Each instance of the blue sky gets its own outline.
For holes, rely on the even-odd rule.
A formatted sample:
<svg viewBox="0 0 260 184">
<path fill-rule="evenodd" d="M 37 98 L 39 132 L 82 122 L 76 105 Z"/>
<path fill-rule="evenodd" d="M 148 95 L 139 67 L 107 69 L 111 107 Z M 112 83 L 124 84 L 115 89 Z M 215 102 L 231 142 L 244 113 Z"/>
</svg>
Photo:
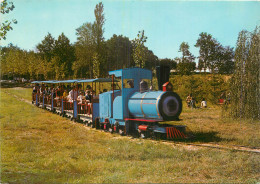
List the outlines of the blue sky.
<svg viewBox="0 0 260 184">
<path fill-rule="evenodd" d="M 184 41 L 189 43 L 191 52 L 198 57 L 198 49 L 194 45 L 201 32 L 206 32 L 212 34 L 219 42 L 225 46 L 235 47 L 236 42 L 239 32 L 244 29 L 251 31 L 258 25 L 260 25 L 260 2 L 254 1 L 177 1 L 151 1 L 147 0 L 137 1 L 121 1 L 103 0 L 105 17 L 106 19 L 104 36 L 107 41 L 113 34 L 128 36 L 131 40 L 135 38 L 139 30 L 145 30 L 145 34 L 148 38 L 145 44 L 152 51 L 160 58 L 174 58 L 181 55 L 178 51 L 180 44 Z M 1 45 L 5 46 L 11 43 L 23 49 L 30 50 L 34 50 L 37 44 L 41 42 L 49 31 L 56 39 L 63 31 L 73 44 L 76 40 L 75 29 L 79 27 L 86 22 L 95 22 L 94 12 L 95 6 L 99 1 L 81 0 L 12 0 L 15 6 L 14 10 L 6 16 L 1 16 L 1 20 L 17 18 L 18 23 L 12 27 L 15 29 L 8 33 L 6 40 L 1 41 Z"/>
</svg>

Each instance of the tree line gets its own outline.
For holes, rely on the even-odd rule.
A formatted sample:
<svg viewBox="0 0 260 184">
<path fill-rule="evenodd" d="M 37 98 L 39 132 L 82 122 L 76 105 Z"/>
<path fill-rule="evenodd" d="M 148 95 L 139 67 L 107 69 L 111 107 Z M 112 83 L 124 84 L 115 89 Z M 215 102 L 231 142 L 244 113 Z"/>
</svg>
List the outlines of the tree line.
<svg viewBox="0 0 260 184">
<path fill-rule="evenodd" d="M 198 66 L 196 66 L 194 55 L 189 51 L 189 44 L 185 42 L 181 43 L 179 51 L 182 53 L 182 57 L 171 59 L 168 58 L 160 59 L 150 50 L 145 45 L 147 38 L 144 33 L 144 30 L 138 32 L 137 37 L 132 40 L 122 35 L 114 35 L 108 40 L 104 40 L 104 26 L 105 22 L 104 7 L 102 3 L 98 3 L 94 9 L 95 18 L 95 22 L 87 22 L 76 29 L 77 41 L 73 44 L 62 32 L 56 40 L 49 32 L 37 46 L 35 51 L 29 51 L 23 50 L 11 44 L 6 47 L 1 47 L 1 75 L 7 77 L 7 76 L 24 77 L 28 79 L 44 80 L 53 79 L 66 79 L 75 77 L 80 78 L 88 78 L 103 77 L 107 76 L 108 71 L 118 69 L 135 66 L 154 70 L 155 66 L 160 65 L 169 65 L 171 69 L 175 69 L 180 75 L 189 75 L 197 69 L 201 71 L 207 71 L 230 74 L 234 69 L 234 53 L 233 48 L 223 46 L 209 34 L 205 33 L 200 34 L 195 47 L 200 48 L 200 53 Z"/>
</svg>

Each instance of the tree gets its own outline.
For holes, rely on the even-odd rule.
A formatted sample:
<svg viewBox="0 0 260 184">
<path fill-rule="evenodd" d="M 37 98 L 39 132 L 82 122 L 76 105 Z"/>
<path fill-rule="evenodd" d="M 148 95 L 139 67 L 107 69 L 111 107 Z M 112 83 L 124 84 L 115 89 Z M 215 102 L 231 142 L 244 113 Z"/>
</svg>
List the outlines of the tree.
<svg viewBox="0 0 260 184">
<path fill-rule="evenodd" d="M 4 57 L 1 58 L 1 70 L 2 74 L 7 75 L 12 75 L 13 79 L 15 77 L 28 77 L 29 73 L 28 72 L 28 63 L 27 59 L 28 55 L 27 51 L 21 50 L 21 49 L 10 44 L 8 47 L 5 47 L 0 50 L 4 51 L 0 54 Z"/>
<path fill-rule="evenodd" d="M 4 39 L 5 41 L 6 37 L 7 32 L 13 29 L 12 27 L 12 23 L 17 24 L 17 20 L 15 19 L 11 20 L 13 21 L 9 21 L 7 20 L 1 23 L 0 32 L 0 40 L 3 39 Z M 7 0 L 2 0 L 1 3 L 1 14 L 7 14 L 12 11 L 16 7 L 13 4 L 13 2 L 9 2 L 8 4 Z"/>
<path fill-rule="evenodd" d="M 72 73 L 72 65 L 75 59 L 74 48 L 70 43 L 70 40 L 62 33 L 58 38 L 55 42 L 53 51 L 53 55 L 56 57 L 55 62 L 55 66 L 60 68 L 56 71 L 56 73 L 58 72 L 60 73 L 59 77 L 56 77 L 56 79 L 61 78 L 61 76 L 69 77 Z"/>
<path fill-rule="evenodd" d="M 1 68 L 1 76 L 5 75 L 7 76 L 9 72 L 8 70 L 9 66 L 10 63 L 7 62 L 7 58 L 9 54 L 12 51 L 19 50 L 21 49 L 17 47 L 10 43 L 8 46 L 4 47 L 1 47 L 0 45 L 1 53 L 0 51 L 1 61 L 0 59 L 1 66 L 0 64 Z"/>
<path fill-rule="evenodd" d="M 103 38 L 104 29 L 103 27 L 105 22 L 104 11 L 104 7 L 101 1 L 100 3 L 96 5 L 96 7 L 94 11 L 96 20 L 95 21 L 93 25 L 94 30 L 93 34 L 94 33 L 95 40 L 97 49 L 97 52 L 100 52 L 102 44 L 103 41 L 104 43 L 104 36 Z"/>
<path fill-rule="evenodd" d="M 157 56 L 156 55 L 155 56 L 153 52 L 146 47 L 144 47 L 145 59 L 145 63 L 144 67 L 151 70 L 154 70 L 157 65 L 157 64 L 159 60 Z"/>
<path fill-rule="evenodd" d="M 146 50 L 144 44 L 146 42 L 147 38 L 144 34 L 144 29 L 143 31 L 139 31 L 137 35 L 137 39 L 136 37 L 132 42 L 133 46 L 133 57 L 135 65 L 135 66 L 143 68 L 145 65 L 146 59 L 145 61 Z"/>
<path fill-rule="evenodd" d="M 209 70 L 214 71 L 215 63 L 213 63 L 217 60 L 215 60 L 217 47 L 219 44 L 212 36 L 211 34 L 208 34 L 204 32 L 203 32 L 198 36 L 200 36 L 195 45 L 195 47 L 200 47 L 199 54 L 200 52 L 198 68 L 201 70 L 203 69 L 205 73 L 206 71 L 206 69 L 211 69 Z"/>
<path fill-rule="evenodd" d="M 238 37 L 237 44 L 235 52 L 235 68 L 234 73 L 232 77 L 231 84 L 231 113 L 234 118 L 241 118 L 260 119 L 260 74 L 260 32 L 258 26 L 253 33 L 246 31 L 241 31 Z"/>
<path fill-rule="evenodd" d="M 39 43 L 36 47 L 38 52 L 42 58 L 42 59 L 46 59 L 49 63 L 51 60 L 51 59 L 54 55 L 55 39 L 50 33 L 48 33 L 41 42 L 42 43 Z"/>
<path fill-rule="evenodd" d="M 200 48 L 200 53 L 198 67 L 199 70 L 204 70 L 204 73 L 208 68 L 212 73 L 216 73 L 228 74 L 232 73 L 234 68 L 234 60 L 233 62 L 234 55 L 233 48 L 227 47 L 222 46 L 216 39 L 212 37 L 212 35 L 202 32 L 195 46 Z"/>
<path fill-rule="evenodd" d="M 179 58 L 178 61 L 179 61 L 177 65 L 177 71 L 182 75 L 190 75 L 192 71 L 194 71 L 196 68 L 196 63 L 194 61 L 195 57 L 190 53 L 189 48 L 189 47 L 188 43 L 184 42 L 182 42 L 179 49 L 179 52 L 182 52 L 182 58 Z"/>
<path fill-rule="evenodd" d="M 75 45 L 75 50 L 76 60 L 73 64 L 72 68 L 74 72 L 74 76 L 84 78 L 86 77 L 93 78 L 93 57 L 96 49 L 95 46 L 95 41 L 93 24 L 88 22 L 89 23 L 84 23 L 83 25 L 76 29 L 77 41 Z"/>
<path fill-rule="evenodd" d="M 160 61 L 160 65 L 166 65 L 170 67 L 170 69 L 176 69 L 177 67 L 177 62 L 175 60 L 167 58 L 163 58 L 165 59 L 160 59 L 159 63 Z"/>
<path fill-rule="evenodd" d="M 217 53 L 217 57 L 216 57 L 218 60 L 216 66 L 218 70 L 218 73 L 223 74 L 232 74 L 234 70 L 234 53 L 233 48 L 229 47 L 225 47 L 221 46 L 218 49 Z"/>
<path fill-rule="evenodd" d="M 28 66 L 28 72 L 30 76 L 30 79 L 35 79 L 37 77 L 36 74 L 37 62 L 36 64 L 37 59 L 37 55 L 32 51 L 29 51 L 31 52 L 28 52 L 27 58 Z"/>
<path fill-rule="evenodd" d="M 108 68 L 108 70 L 114 70 L 123 68 L 127 68 L 133 66 L 134 66 L 133 59 L 132 43 L 131 42 L 128 37 L 125 37 L 121 35 L 118 36 L 114 34 L 110 39 L 106 41 L 106 47 L 107 63 L 109 63 Z"/>
<path fill-rule="evenodd" d="M 103 34 L 104 32 L 104 27 L 103 27 L 105 22 L 104 11 L 104 7 L 102 2 L 98 3 L 100 4 L 97 4 L 94 11 L 95 15 L 95 21 L 93 25 L 93 32 L 95 43 L 96 52 L 93 57 L 93 62 L 94 62 L 96 67 L 98 66 L 99 68 L 97 70 L 98 76 L 102 75 L 103 76 L 107 73 L 106 70 L 105 57 L 105 51 L 104 46 L 105 46 Z"/>
</svg>

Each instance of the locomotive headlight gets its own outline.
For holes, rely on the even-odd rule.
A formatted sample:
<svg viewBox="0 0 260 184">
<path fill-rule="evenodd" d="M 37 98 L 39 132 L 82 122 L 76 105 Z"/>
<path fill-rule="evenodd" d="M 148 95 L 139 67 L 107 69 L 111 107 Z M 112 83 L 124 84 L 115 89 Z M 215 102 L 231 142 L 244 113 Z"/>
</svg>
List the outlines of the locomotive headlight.
<svg viewBox="0 0 260 184">
<path fill-rule="evenodd" d="M 163 102 L 163 109 L 162 109 L 164 113 L 168 116 L 174 116 L 178 113 L 179 103 L 177 99 L 173 96 L 169 96 L 165 98 Z"/>
<path fill-rule="evenodd" d="M 177 94 L 173 92 L 167 92 L 163 94 L 160 100 L 159 107 L 161 116 L 162 116 L 164 120 L 173 120 L 178 119 L 178 117 L 180 114 L 182 110 L 182 102 L 178 94 Z"/>
</svg>

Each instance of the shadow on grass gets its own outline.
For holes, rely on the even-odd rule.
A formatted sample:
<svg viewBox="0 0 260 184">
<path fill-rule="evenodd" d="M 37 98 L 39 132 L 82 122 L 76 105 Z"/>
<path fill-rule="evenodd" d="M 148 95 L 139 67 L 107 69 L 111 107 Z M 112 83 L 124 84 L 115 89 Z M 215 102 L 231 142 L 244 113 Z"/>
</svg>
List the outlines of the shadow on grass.
<svg viewBox="0 0 260 184">
<path fill-rule="evenodd" d="M 215 131 L 210 131 L 212 132 L 193 132 L 188 134 L 190 134 L 190 138 L 186 139 L 181 139 L 177 141 L 182 142 L 192 142 L 190 143 L 195 142 L 206 143 L 213 142 L 232 141 L 231 139 L 222 138 L 217 135 L 219 133 Z"/>
</svg>

